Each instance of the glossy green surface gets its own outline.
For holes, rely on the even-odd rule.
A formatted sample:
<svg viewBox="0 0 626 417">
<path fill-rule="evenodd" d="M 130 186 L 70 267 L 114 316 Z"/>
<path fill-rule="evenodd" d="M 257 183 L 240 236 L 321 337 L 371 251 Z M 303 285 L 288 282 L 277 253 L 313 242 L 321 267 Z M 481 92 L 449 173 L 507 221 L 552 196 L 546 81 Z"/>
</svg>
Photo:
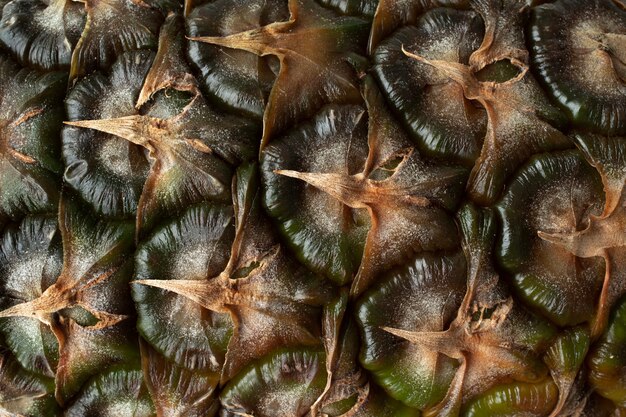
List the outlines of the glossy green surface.
<svg viewBox="0 0 626 417">
<path fill-rule="evenodd" d="M 537 384 L 519 383 L 503 384 L 500 386 L 493 388 L 469 403 L 461 415 L 471 417 L 512 417 L 521 415 L 537 417 L 549 414 L 556 404 L 558 394 L 558 390 L 555 384 L 550 381 Z"/>
<path fill-rule="evenodd" d="M 599 341 L 592 349 L 588 359 L 588 364 L 590 368 L 590 380 L 593 386 L 600 395 L 611 400 L 620 407 L 626 407 L 626 352 L 625 348 L 626 344 L 626 302 L 622 299 L 616 306 L 611 316 L 608 329 L 601 337 Z"/>
<path fill-rule="evenodd" d="M 625 44 L 623 40 L 626 33 L 626 12 L 622 3 L 618 1 L 590 0 L 561 0 L 540 6 L 533 10 L 528 32 L 531 45 L 533 63 L 545 88 L 565 111 L 575 125 L 593 130 L 603 134 L 620 135 L 626 134 L 626 98 L 623 93 L 626 68 L 623 61 Z"/>
<path fill-rule="evenodd" d="M 455 361 L 421 346 L 412 344 L 384 331 L 380 326 L 386 326 L 409 330 L 432 331 L 444 330 L 443 325 L 453 318 L 465 291 L 465 261 L 462 255 L 443 256 L 423 255 L 408 265 L 386 274 L 380 282 L 364 294 L 356 308 L 357 319 L 362 331 L 361 363 L 372 375 L 374 380 L 393 397 L 410 406 L 422 409 L 434 405 L 443 399 L 457 367 Z"/>
<path fill-rule="evenodd" d="M 578 151 L 566 151 L 539 155 L 531 159 L 515 176 L 496 207 L 501 223 L 501 233 L 496 246 L 497 258 L 500 264 L 513 278 L 512 282 L 517 292 L 525 301 L 559 325 L 576 324 L 589 320 L 593 313 L 604 275 L 604 265 L 599 258 L 578 259 L 564 249 L 539 237 L 537 231 L 552 232 L 584 229 L 588 213 L 600 214 L 603 203 L 601 182 L 597 173 Z"/>
<path fill-rule="evenodd" d="M 626 237 L 626 106 L 626 0 L 11 0 L 0 0 L 0 416 L 170 417 L 488 417 L 619 417 L 626 409 Z"/>
<path fill-rule="evenodd" d="M 137 248 L 134 279 L 210 279 L 219 275 L 228 262 L 234 231 L 232 207 L 206 204 L 189 208 L 180 218 L 155 230 L 153 234 Z M 156 349 L 172 361 L 189 369 L 210 370 L 217 372 L 223 363 L 227 345 L 232 333 L 232 323 L 227 314 L 210 312 L 181 296 L 161 289 L 140 285 L 132 285 L 132 294 L 138 314 L 137 327 L 141 335 Z"/>
<path fill-rule="evenodd" d="M 292 350 L 279 350 L 274 353 L 256 361 L 246 368 L 225 387 L 220 397 L 226 416 L 235 416 L 243 413 L 252 414 L 259 417 L 284 417 L 304 415 L 310 406 L 322 392 L 326 381 L 325 365 L 323 352 L 307 349 Z"/>
<path fill-rule="evenodd" d="M 416 24 L 403 27 L 381 42 L 373 54 L 374 72 L 381 86 L 382 91 L 391 107 L 406 126 L 422 152 L 430 156 L 449 158 L 471 166 L 479 154 L 486 130 L 486 116 L 484 110 L 464 97 L 463 89 L 440 72 L 405 55 L 401 49 L 432 59 L 437 59 L 467 64 L 471 52 L 479 46 L 484 32 L 483 23 L 475 12 L 438 8 L 422 14 Z M 430 40 L 437 39 L 437 43 Z"/>
</svg>

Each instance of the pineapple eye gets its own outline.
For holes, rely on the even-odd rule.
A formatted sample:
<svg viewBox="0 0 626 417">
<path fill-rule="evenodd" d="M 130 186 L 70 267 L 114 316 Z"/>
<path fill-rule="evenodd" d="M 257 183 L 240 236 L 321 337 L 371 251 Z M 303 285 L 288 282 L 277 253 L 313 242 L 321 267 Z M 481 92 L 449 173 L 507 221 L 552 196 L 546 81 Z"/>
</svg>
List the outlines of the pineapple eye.
<svg viewBox="0 0 626 417">
<path fill-rule="evenodd" d="M 115 366 L 95 376 L 85 385 L 65 413 L 67 416 L 78 417 L 103 416 L 136 417 L 151 417 L 155 415 L 154 407 L 149 392 L 143 379 L 143 375 L 139 366 L 130 363 L 125 366 Z"/>
<path fill-rule="evenodd" d="M 188 52 L 191 62 L 199 72 L 199 80 L 208 96 L 221 105 L 229 107 L 246 115 L 261 119 L 264 111 L 266 101 L 278 71 L 272 69 L 273 57 L 258 57 L 248 52 L 219 47 L 199 42 L 188 42 Z M 270 23 L 290 20 L 286 2 L 278 0 L 257 0 L 247 1 L 244 8 L 239 0 L 218 0 L 194 8 L 187 19 L 188 37 L 215 36 L 224 36 L 243 31 L 260 27 Z"/>
<path fill-rule="evenodd" d="M 136 256 L 135 280 L 166 279 L 178 280 L 215 279 L 227 264 L 234 233 L 232 207 L 204 204 L 186 209 L 178 219 L 160 226 L 139 246 Z M 223 364 L 226 347 L 232 332 L 232 324 L 228 315 L 207 311 L 189 299 L 167 291 L 143 285 L 132 285 L 131 290 L 138 314 L 138 331 L 161 355 L 179 365 L 191 369 L 211 370 L 219 374 L 219 367 Z"/>
<path fill-rule="evenodd" d="M 3 232 L 0 247 L 2 263 L 0 267 L 0 311 L 11 306 L 35 299 L 56 280 L 61 270 L 62 250 L 56 221 L 53 217 L 34 216 L 25 218 L 22 222 L 7 227 Z M 53 377 L 58 360 L 58 343 L 49 327 L 40 324 L 36 318 L 16 317 L 0 318 L 0 334 L 22 368 L 31 373 L 47 378 Z"/>
<path fill-rule="evenodd" d="M 154 57 L 143 52 L 126 53 L 119 59 L 109 75 L 95 74 L 78 82 L 67 102 L 70 119 L 65 137 L 68 165 L 66 180 L 103 214 L 125 216 L 136 211 L 137 237 L 142 237 L 155 227 L 161 217 L 184 210 L 188 206 L 209 199 L 222 202 L 229 201 L 233 166 L 256 156 L 259 127 L 257 123 L 213 109 L 203 98 L 183 56 L 185 38 L 182 33 L 184 26 L 183 17 L 170 13 L 164 24 L 159 41 L 159 50 L 146 75 L 146 67 Z M 87 146 L 101 158 L 93 163 L 91 153 L 80 153 Z M 92 174 L 90 167 L 97 168 Z"/>
<path fill-rule="evenodd" d="M 85 200 L 91 204 L 98 213 L 114 216 L 128 216 L 134 214 L 149 170 L 149 163 L 140 147 L 109 134 L 90 129 L 67 126 L 62 130 L 63 156 L 67 167 L 64 180 Z M 112 67 L 109 74 L 95 73 L 78 81 L 66 99 L 67 112 L 70 121 L 106 119 L 136 114 L 135 102 L 154 56 L 151 52 L 141 51 L 123 54 Z"/>
<path fill-rule="evenodd" d="M 532 158 L 514 177 L 501 200 L 496 206 L 502 222 L 502 235 L 497 248 L 499 262 L 513 277 L 513 284 L 523 299 L 559 325 L 577 324 L 590 318 L 593 314 L 604 275 L 604 268 L 600 258 L 578 259 L 566 250 L 539 237 L 538 230 L 550 233 L 567 233 L 584 229 L 585 219 L 591 214 L 599 215 L 602 207 L 602 183 L 599 176 L 578 151 L 564 151 Z"/>
<path fill-rule="evenodd" d="M 279 227 L 303 262 L 312 269 L 341 284 L 352 281 L 351 293 L 355 297 L 365 290 L 381 271 L 404 262 L 419 250 L 445 250 L 457 247 L 456 228 L 446 211 L 455 207 L 466 171 L 451 165 L 437 166 L 423 160 L 393 117 L 383 106 L 383 99 L 372 78 L 366 77 L 363 93 L 368 111 L 368 119 L 358 106 L 326 106 L 310 121 L 275 139 L 263 150 L 261 167 L 266 185 L 265 202 L 270 214 L 278 220 Z M 396 163 L 393 176 L 379 175 Z M 293 198 L 303 202 L 307 210 L 292 205 Z M 377 180 L 371 178 L 372 173 L 377 177 L 386 178 Z"/>
<path fill-rule="evenodd" d="M 366 77 L 363 95 L 367 106 L 368 118 L 359 106 L 326 106 L 311 120 L 275 139 L 263 150 L 261 167 L 265 184 L 265 205 L 301 261 L 314 270 L 341 284 L 352 281 L 351 293 L 355 298 L 370 285 L 377 275 L 384 270 L 406 262 L 413 253 L 424 250 L 448 250 L 457 247 L 456 228 L 447 212 L 456 206 L 466 170 L 453 165 L 435 165 L 423 160 L 394 118 L 384 107 L 383 98 L 371 77 Z M 380 175 L 394 165 L 394 176 Z M 293 205 L 292 200 L 302 201 L 300 207 Z"/>
<path fill-rule="evenodd" d="M 486 129 L 486 114 L 482 108 L 477 108 L 464 96 L 463 88 L 438 71 L 405 55 L 402 49 L 433 59 L 467 64 L 471 53 L 480 46 L 484 30 L 481 18 L 474 12 L 440 8 L 425 12 L 413 26 L 405 26 L 380 43 L 373 53 L 374 72 L 389 103 L 407 127 L 411 136 L 419 145 L 419 150 L 427 155 L 447 158 L 471 166 L 479 154 Z"/>
<path fill-rule="evenodd" d="M 47 224 L 28 216 L 22 225 L 24 229 L 10 240 L 4 240 L 2 252 L 16 257 L 11 263 L 22 262 L 31 257 L 27 270 L 18 268 L 12 276 L 1 276 L 0 281 L 12 294 L 20 296 L 20 303 L 3 309 L 0 325 L 10 348 L 23 344 L 17 358 L 34 371 L 64 382 L 55 384 L 55 396 L 60 403 L 66 402 L 95 371 L 118 362 L 135 339 L 127 333 L 135 325 L 124 321 L 132 308 L 123 294 L 131 274 L 132 263 L 123 261 L 132 242 L 132 222 L 104 222 L 95 220 L 93 214 L 78 202 L 76 196 L 67 191 L 60 203 L 59 227 L 61 239 L 57 237 L 55 221 Z M 59 239 L 63 245 L 62 268 L 60 259 Z M 66 309 L 78 303 L 85 308 Z M 63 320 L 62 315 L 70 316 L 71 320 Z M 24 281 L 24 273 L 31 277 Z M 6 233 L 13 233 L 8 227 Z M 34 367 L 28 362 L 34 360 Z"/>
<path fill-rule="evenodd" d="M 533 9 L 529 30 L 532 49 L 532 61 L 546 89 L 565 111 L 575 125 L 593 130 L 599 133 L 623 136 L 626 132 L 626 12 L 617 0 L 560 0 L 555 2 L 539 6 Z"/>
<path fill-rule="evenodd" d="M 439 258 L 432 255 L 420 256 L 406 266 L 384 275 L 378 284 L 365 293 L 356 306 L 357 320 L 362 329 L 363 347 L 361 363 L 373 376 L 374 380 L 394 398 L 409 406 L 423 409 L 435 405 L 443 399 L 452 380 L 457 366 L 454 360 L 417 344 L 413 344 L 385 331 L 380 327 L 390 327 L 414 331 L 442 331 L 451 322 L 459 307 L 465 290 L 465 260 L 461 254 Z"/>
<path fill-rule="evenodd" d="M 305 172 L 330 172 L 354 174 L 361 170 L 367 157 L 367 145 L 366 124 L 360 123 L 364 110 L 357 106 L 327 106 L 312 120 L 283 136 L 272 141 L 262 154 L 261 169 L 266 187 L 264 198 L 270 214 L 282 223 L 281 230 L 300 259 L 314 270 L 339 283 L 348 283 L 357 271 L 365 233 L 370 224 L 363 209 L 357 209 L 351 214 L 339 201 L 302 181 L 285 177 L 274 172 L 279 169 L 292 169 Z M 353 214 L 362 220 L 358 223 L 353 221 Z"/>
<path fill-rule="evenodd" d="M 26 66 L 47 70 L 69 70 L 73 49 L 80 37 L 85 24 L 86 15 L 83 4 L 65 0 L 42 1 L 38 0 L 21 0 L 11 2 L 2 13 L 2 19 L 0 23 L 0 42 L 17 57 L 20 63 Z"/>
<path fill-rule="evenodd" d="M 527 400 L 537 391 L 541 392 L 549 369 L 541 362 L 540 355 L 546 343 L 554 337 L 554 328 L 540 318 L 514 302 L 491 263 L 491 252 L 496 231 L 494 215 L 489 211 L 467 204 L 461 208 L 458 218 L 463 237 L 464 258 L 458 254 L 442 257 L 432 256 L 419 256 L 409 265 L 386 275 L 383 281 L 366 292 L 357 305 L 358 320 L 362 327 L 365 349 L 361 356 L 362 364 L 391 395 L 408 405 L 421 408 L 431 415 L 440 414 L 445 410 L 460 408 L 465 401 L 461 396 L 475 400 L 484 395 L 490 396 L 489 390 L 503 388 L 502 384 L 493 382 L 503 378 L 530 383 L 520 395 L 525 400 L 503 401 L 502 405 L 511 416 L 525 411 Z M 538 412 L 555 409 L 554 396 L 550 395 L 531 402 Z M 571 385 L 571 379 L 564 379 L 562 386 L 567 390 Z M 519 365 L 520 359 L 525 365 L 522 369 Z M 580 366 L 577 362 L 575 375 Z"/>
<path fill-rule="evenodd" d="M 221 403 L 227 412 L 234 414 L 254 415 L 256 417 L 288 417 L 305 415 L 313 403 L 322 392 L 326 383 L 326 376 L 324 358 L 324 352 L 307 349 L 293 350 L 282 349 L 254 362 L 242 371 L 226 385 L 220 396 Z"/>
</svg>

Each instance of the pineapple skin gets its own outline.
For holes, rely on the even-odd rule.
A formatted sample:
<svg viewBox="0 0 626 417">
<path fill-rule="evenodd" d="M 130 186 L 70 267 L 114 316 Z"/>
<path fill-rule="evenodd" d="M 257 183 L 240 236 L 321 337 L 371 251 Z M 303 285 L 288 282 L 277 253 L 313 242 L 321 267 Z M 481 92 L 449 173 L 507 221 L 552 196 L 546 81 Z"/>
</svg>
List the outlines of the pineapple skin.
<svg viewBox="0 0 626 417">
<path fill-rule="evenodd" d="M 620 0 L 187 0 L 0 0 L 0 416 L 394 417 L 563 416 L 626 416 L 626 2 Z"/>
</svg>

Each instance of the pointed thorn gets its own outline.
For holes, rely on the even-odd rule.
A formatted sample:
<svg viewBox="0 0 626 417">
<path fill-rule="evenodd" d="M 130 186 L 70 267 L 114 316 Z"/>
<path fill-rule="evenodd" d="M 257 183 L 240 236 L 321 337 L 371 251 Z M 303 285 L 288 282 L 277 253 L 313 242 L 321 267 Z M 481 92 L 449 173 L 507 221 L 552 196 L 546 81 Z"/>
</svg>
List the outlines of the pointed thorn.
<svg viewBox="0 0 626 417">
<path fill-rule="evenodd" d="M 149 279 L 147 280 L 137 280 L 131 281 L 131 284 L 137 284 L 156 287 L 159 288 L 168 289 L 168 285 L 164 284 L 169 282 L 169 280 L 153 280 Z"/>
<path fill-rule="evenodd" d="M 314 187 L 328 194 L 349 207 L 356 208 L 365 208 L 369 207 L 362 201 L 363 185 L 358 182 L 360 181 L 352 176 L 332 173 L 320 173 L 300 172 L 292 170 L 274 170 L 276 174 L 301 180 Z"/>
<path fill-rule="evenodd" d="M 475 79 L 470 70 L 469 67 L 463 64 L 455 62 L 451 62 L 443 60 L 430 60 L 419 55 L 410 52 L 405 49 L 402 44 L 401 49 L 405 56 L 412 58 L 420 62 L 431 66 L 445 73 L 450 78 L 464 87 L 468 87 L 474 83 Z"/>
<path fill-rule="evenodd" d="M 200 298 L 197 289 L 199 288 L 198 283 L 203 281 L 175 280 L 135 280 L 130 283 L 143 285 L 157 288 L 172 292 L 190 299 L 195 302 L 200 302 Z"/>
<path fill-rule="evenodd" d="M 222 38 L 223 40 L 223 37 L 211 36 L 205 36 L 195 37 L 185 36 L 186 39 L 192 41 L 207 43 L 212 44 L 220 44 L 218 43 Z"/>
<path fill-rule="evenodd" d="M 144 84 L 144 85 L 141 90 L 135 106 L 136 109 L 138 110 L 146 103 L 151 99 L 152 95 L 155 91 L 156 90 L 155 86 L 151 85 Z"/>
<path fill-rule="evenodd" d="M 273 172 L 276 174 L 286 176 L 291 178 L 302 179 L 308 174 L 310 175 L 310 173 L 303 173 L 293 170 L 274 170 Z"/>
<path fill-rule="evenodd" d="M 428 65 L 433 65 L 429 60 L 425 58 L 420 55 L 410 52 L 405 49 L 403 43 L 401 46 L 401 50 L 405 56 L 412 58 L 418 61 Z"/>
<path fill-rule="evenodd" d="M 22 162 L 26 164 L 35 164 L 37 161 L 31 157 L 20 152 L 15 150 L 15 149 L 10 148 L 8 151 L 10 155 L 11 155 Z"/>
<path fill-rule="evenodd" d="M 43 112 L 45 108 L 41 107 L 43 108 L 39 108 L 31 109 L 22 114 L 18 119 L 12 122 L 11 122 L 10 126 L 15 127 L 16 127 L 26 122 L 32 118 L 37 116 Z"/>
<path fill-rule="evenodd" d="M 214 153 L 213 149 L 200 140 L 198 139 L 187 139 L 186 141 L 196 150 L 202 153 L 207 154 L 212 154 Z"/>
<path fill-rule="evenodd" d="M 234 35 L 226 36 L 222 37 L 218 36 L 187 37 L 188 40 L 199 42 L 206 43 L 218 46 L 221 46 L 233 49 L 246 49 L 245 47 L 249 41 L 239 40 L 240 34 L 236 34 Z"/>
<path fill-rule="evenodd" d="M 558 233 L 549 233 L 541 231 L 536 232 L 540 238 L 546 241 L 566 248 L 570 250 L 572 249 L 572 245 L 574 236 L 572 234 Z"/>
<path fill-rule="evenodd" d="M 244 50 L 259 55 L 265 55 L 271 48 L 264 42 L 265 32 L 264 27 L 221 37 L 210 36 L 194 37 L 187 37 L 188 40 L 206 43 L 233 49 Z M 288 22 L 279 22 L 283 24 Z"/>
<path fill-rule="evenodd" d="M 410 331 L 382 326 L 381 329 L 389 333 L 406 340 L 412 343 L 420 345 L 438 352 L 443 353 L 451 357 L 456 357 L 459 350 L 455 343 L 463 343 L 459 339 L 452 335 L 452 336 L 446 331 Z"/>
<path fill-rule="evenodd" d="M 117 118 L 94 120 L 70 121 L 65 121 L 64 124 L 76 127 L 87 128 L 117 136 L 139 145 L 147 144 L 147 140 L 144 136 L 149 124 L 149 120 L 143 116 L 135 116 L 137 115 Z"/>
<path fill-rule="evenodd" d="M 0 318 L 19 317 L 17 316 L 26 317 L 36 317 L 36 312 L 37 310 L 32 302 L 26 302 L 15 305 L 4 310 L 0 311 Z"/>
<path fill-rule="evenodd" d="M 298 179 L 303 181 L 315 187 L 332 195 L 335 195 L 336 191 L 334 192 L 331 191 L 332 185 L 336 183 L 338 188 L 340 188 L 341 175 L 329 173 L 321 173 L 301 172 L 293 170 L 275 170 L 274 173 L 291 178 Z"/>
<path fill-rule="evenodd" d="M 8 308 L 0 312 L 0 318 L 21 317 L 33 318 L 39 320 L 42 324 L 50 325 L 50 311 L 56 310 L 49 301 L 51 301 L 41 297 L 27 302 L 24 302 Z"/>
<path fill-rule="evenodd" d="M 381 329 L 389 333 L 404 339 L 411 342 L 417 342 L 419 341 L 419 337 L 417 337 L 418 332 L 414 332 L 390 327 L 382 326 Z"/>
<path fill-rule="evenodd" d="M 216 280 L 221 279 L 218 277 L 208 281 L 203 279 L 199 280 L 140 280 L 132 281 L 132 283 L 154 287 L 169 291 L 185 297 L 194 302 L 207 309 L 215 311 L 223 311 L 222 307 L 225 301 L 230 295 L 226 289 L 222 288 Z"/>
</svg>

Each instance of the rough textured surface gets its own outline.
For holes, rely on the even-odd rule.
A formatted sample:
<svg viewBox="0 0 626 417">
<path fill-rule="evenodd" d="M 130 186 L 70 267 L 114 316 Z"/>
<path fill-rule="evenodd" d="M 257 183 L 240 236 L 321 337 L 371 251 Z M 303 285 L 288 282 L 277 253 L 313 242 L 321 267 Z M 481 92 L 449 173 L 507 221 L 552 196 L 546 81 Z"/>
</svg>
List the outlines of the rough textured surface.
<svg viewBox="0 0 626 417">
<path fill-rule="evenodd" d="M 615 417 L 626 415 L 626 4 L 619 0 L 0 0 L 0 416 L 168 417 Z"/>
</svg>

